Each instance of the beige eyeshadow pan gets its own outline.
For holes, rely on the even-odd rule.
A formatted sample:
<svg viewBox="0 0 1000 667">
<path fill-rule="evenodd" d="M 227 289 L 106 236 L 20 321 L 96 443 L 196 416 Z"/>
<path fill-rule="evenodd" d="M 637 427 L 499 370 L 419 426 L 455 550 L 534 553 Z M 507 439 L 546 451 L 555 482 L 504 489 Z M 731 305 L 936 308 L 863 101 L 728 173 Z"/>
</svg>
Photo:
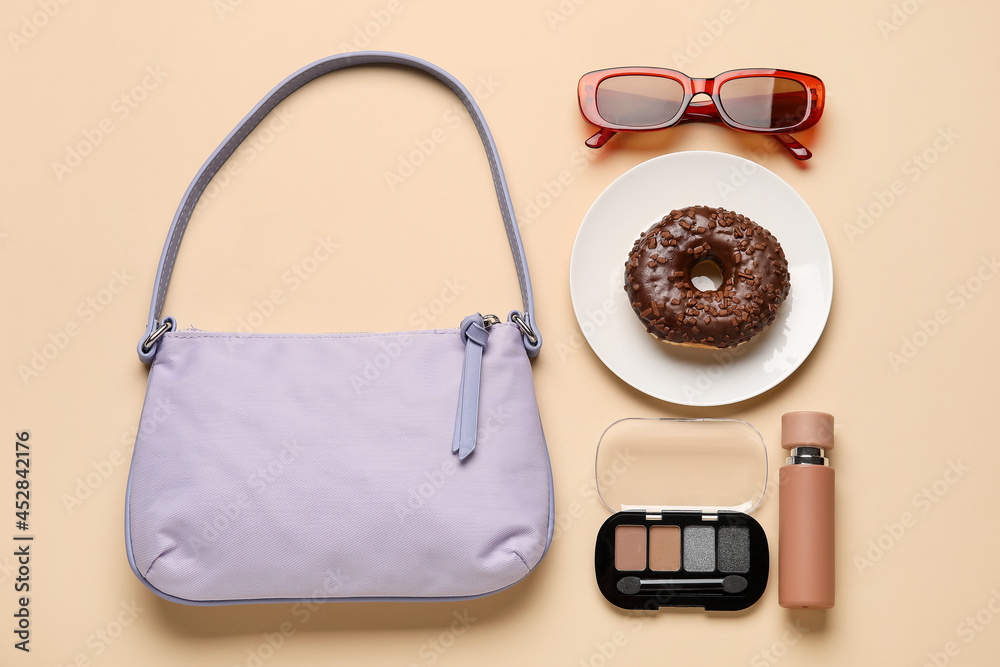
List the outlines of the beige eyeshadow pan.
<svg viewBox="0 0 1000 667">
<path fill-rule="evenodd" d="M 679 571 L 681 563 L 681 534 L 680 527 L 675 525 L 668 526 L 652 526 L 649 530 L 649 569 L 656 571 Z"/>
<path fill-rule="evenodd" d="M 615 531 L 615 568 L 620 571 L 646 570 L 647 543 L 646 527 L 641 525 L 618 525 Z"/>
</svg>

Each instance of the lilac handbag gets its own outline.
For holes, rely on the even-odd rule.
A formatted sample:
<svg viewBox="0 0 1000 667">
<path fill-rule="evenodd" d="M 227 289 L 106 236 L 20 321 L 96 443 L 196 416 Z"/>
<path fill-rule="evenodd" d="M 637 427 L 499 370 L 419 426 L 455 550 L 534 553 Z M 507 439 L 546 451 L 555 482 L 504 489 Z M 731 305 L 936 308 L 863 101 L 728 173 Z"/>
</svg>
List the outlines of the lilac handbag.
<svg viewBox="0 0 1000 667">
<path fill-rule="evenodd" d="M 471 598 L 495 593 L 521 580 L 540 562 L 551 540 L 554 520 L 552 477 L 528 360 L 540 349 L 527 264 L 496 146 L 477 105 L 462 84 L 434 65 L 411 56 L 382 52 L 359 52 L 324 58 L 291 75 L 266 96 L 211 155 L 185 193 L 171 225 L 156 277 L 148 325 L 139 345 L 139 357 L 151 367 L 126 493 L 125 534 L 128 560 L 137 577 L 158 596 L 177 602 L 202 605 L 309 600 L 434 600 Z M 174 261 L 192 211 L 208 183 L 254 127 L 283 99 L 315 78 L 346 67 L 375 64 L 406 66 L 425 72 L 447 85 L 463 102 L 475 122 L 487 154 L 520 285 L 524 309 L 511 311 L 505 323 L 495 316 L 471 315 L 456 329 L 384 333 L 316 334 L 228 333 L 177 329 L 174 318 L 160 316 Z M 360 393 L 353 383 L 370 363 L 379 367 L 380 376 Z"/>
</svg>

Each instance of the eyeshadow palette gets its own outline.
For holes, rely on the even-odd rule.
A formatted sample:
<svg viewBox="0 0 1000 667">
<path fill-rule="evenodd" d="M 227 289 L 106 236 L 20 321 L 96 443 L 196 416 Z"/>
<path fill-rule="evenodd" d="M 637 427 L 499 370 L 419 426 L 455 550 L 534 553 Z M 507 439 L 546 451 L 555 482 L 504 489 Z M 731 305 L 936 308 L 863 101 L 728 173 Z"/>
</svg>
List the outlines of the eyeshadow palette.
<svg viewBox="0 0 1000 667">
<path fill-rule="evenodd" d="M 761 597 L 766 587 L 769 570 L 769 553 L 765 532 L 754 519 L 742 513 L 721 511 L 716 514 L 693 512 L 667 512 L 649 515 L 639 510 L 616 513 L 606 521 L 598 533 L 595 564 L 599 589 L 608 600 L 617 606 L 628 609 L 655 609 L 661 607 L 702 607 L 708 610 L 738 610 L 748 608 Z"/>
<path fill-rule="evenodd" d="M 769 549 L 764 529 L 749 515 L 765 497 L 768 472 L 766 446 L 758 431 L 744 421 L 729 419 L 626 418 L 614 423 L 603 432 L 597 448 L 595 472 L 599 497 L 613 514 L 600 528 L 596 542 L 595 569 L 599 589 L 608 601 L 625 609 L 656 609 L 662 607 L 699 607 L 709 610 L 741 610 L 750 607 L 764 594 L 769 574 Z"/>
</svg>

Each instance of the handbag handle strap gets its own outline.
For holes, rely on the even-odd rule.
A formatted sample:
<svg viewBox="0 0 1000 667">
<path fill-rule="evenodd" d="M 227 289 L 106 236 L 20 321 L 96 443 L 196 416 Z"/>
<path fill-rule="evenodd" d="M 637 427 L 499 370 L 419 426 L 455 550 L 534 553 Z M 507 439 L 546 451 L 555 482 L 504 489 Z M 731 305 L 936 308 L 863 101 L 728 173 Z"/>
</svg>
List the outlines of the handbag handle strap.
<svg viewBox="0 0 1000 667">
<path fill-rule="evenodd" d="M 528 356 L 535 357 L 541 346 L 541 337 L 536 327 L 532 289 L 525 253 L 516 221 L 510 196 L 496 146 L 482 113 L 469 91 L 454 77 L 442 69 L 420 58 L 393 52 L 363 51 L 330 56 L 317 61 L 295 72 L 271 90 L 231 132 L 202 166 L 186 191 L 173 218 L 162 253 L 155 280 L 147 327 L 138 347 L 139 357 L 146 364 L 151 363 L 155 355 L 159 338 L 177 324 L 172 317 L 160 317 L 179 246 L 196 204 L 215 175 L 255 127 L 282 101 L 297 90 L 318 77 L 344 68 L 363 65 L 394 65 L 408 67 L 427 73 L 446 85 L 464 104 L 475 124 L 486 152 L 520 287 L 523 310 L 512 310 L 508 318 L 519 326 Z"/>
</svg>

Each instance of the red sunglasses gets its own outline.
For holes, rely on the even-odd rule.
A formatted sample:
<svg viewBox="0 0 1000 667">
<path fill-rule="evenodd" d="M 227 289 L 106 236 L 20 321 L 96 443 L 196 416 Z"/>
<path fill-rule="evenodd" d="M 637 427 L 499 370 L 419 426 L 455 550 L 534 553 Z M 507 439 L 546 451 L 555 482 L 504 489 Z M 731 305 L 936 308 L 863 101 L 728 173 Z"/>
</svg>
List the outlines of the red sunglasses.
<svg viewBox="0 0 1000 667">
<path fill-rule="evenodd" d="M 807 160 L 813 155 L 789 134 L 807 129 L 818 123 L 823 111 L 825 91 L 822 81 L 815 76 L 793 71 L 770 69 L 733 69 L 710 79 L 695 79 L 675 70 L 643 67 L 631 67 L 600 70 L 585 74 L 580 80 L 578 90 L 580 109 L 585 119 L 602 129 L 587 140 L 586 145 L 598 149 L 618 132 L 654 131 L 689 122 L 720 122 L 739 131 L 771 135 L 798 160 Z M 707 94 L 712 99 L 692 102 L 693 96 Z"/>
</svg>

